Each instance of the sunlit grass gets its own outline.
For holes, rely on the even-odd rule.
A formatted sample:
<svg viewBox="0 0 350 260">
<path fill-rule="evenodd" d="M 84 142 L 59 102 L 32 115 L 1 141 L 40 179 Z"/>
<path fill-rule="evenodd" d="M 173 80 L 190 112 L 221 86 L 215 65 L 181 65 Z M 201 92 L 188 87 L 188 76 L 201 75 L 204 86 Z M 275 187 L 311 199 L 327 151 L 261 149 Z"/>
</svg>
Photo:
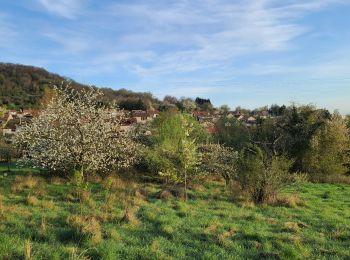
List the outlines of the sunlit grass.
<svg viewBox="0 0 350 260">
<path fill-rule="evenodd" d="M 245 202 L 234 202 L 224 188 L 224 184 L 220 182 L 211 182 L 190 191 L 190 198 L 187 203 L 170 196 L 162 199 L 157 196 L 161 190 L 160 185 L 129 182 L 116 179 L 110 194 L 106 194 L 102 184 L 97 183 L 90 185 L 89 199 L 81 205 L 74 197 L 74 185 L 40 176 L 37 171 L 26 169 L 16 169 L 4 176 L 6 167 L 0 167 L 0 259 L 21 259 L 30 253 L 32 259 L 81 259 L 88 257 L 95 259 L 181 259 L 272 258 L 329 258 L 350 258 L 350 186 L 331 184 L 314 184 L 308 183 L 289 186 L 284 191 L 284 199 L 280 202 L 269 205 L 256 205 Z M 30 175 L 36 178 L 35 185 L 21 185 L 21 181 L 27 183 Z M 13 189 L 13 185 L 19 185 L 22 189 Z M 71 194 L 71 199 L 67 198 L 67 194 Z"/>
</svg>

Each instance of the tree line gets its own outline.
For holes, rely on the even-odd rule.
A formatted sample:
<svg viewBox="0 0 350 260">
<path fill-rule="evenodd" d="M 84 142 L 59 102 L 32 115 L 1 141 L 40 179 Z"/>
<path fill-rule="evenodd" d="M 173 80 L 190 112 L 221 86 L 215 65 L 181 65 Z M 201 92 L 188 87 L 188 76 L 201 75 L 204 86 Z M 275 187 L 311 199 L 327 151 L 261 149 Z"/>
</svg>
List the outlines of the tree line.
<svg viewBox="0 0 350 260">
<path fill-rule="evenodd" d="M 43 103 L 50 98 L 50 94 L 52 91 L 52 86 L 55 85 L 60 86 L 63 82 L 70 85 L 71 87 L 81 91 L 90 87 L 75 81 L 47 71 L 44 69 L 35 67 L 16 64 L 4 63 L 0 63 L 0 106 L 5 106 L 9 109 L 34 108 L 41 108 Z M 108 88 L 101 88 L 101 90 L 104 94 L 101 102 L 107 103 L 115 102 L 122 108 L 129 110 L 136 109 L 148 109 L 158 107 L 161 102 L 150 93 L 138 93 L 123 89 L 115 90 Z"/>
</svg>

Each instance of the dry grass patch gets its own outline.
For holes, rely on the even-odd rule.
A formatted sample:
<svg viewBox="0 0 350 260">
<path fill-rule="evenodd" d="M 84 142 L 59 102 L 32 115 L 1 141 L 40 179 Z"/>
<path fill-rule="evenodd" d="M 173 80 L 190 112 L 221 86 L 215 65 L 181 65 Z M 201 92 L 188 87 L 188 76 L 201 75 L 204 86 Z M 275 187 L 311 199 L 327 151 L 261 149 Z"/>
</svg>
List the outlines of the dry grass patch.
<svg viewBox="0 0 350 260">
<path fill-rule="evenodd" d="M 84 189 L 80 189 L 80 190 L 76 192 L 76 197 L 78 197 L 81 201 L 81 202 L 85 203 L 90 201 L 91 199 L 91 195 L 89 191 Z"/>
<path fill-rule="evenodd" d="M 137 188 L 132 191 L 132 193 L 127 197 L 129 197 L 130 205 L 135 207 L 139 207 L 143 205 L 148 202 L 145 199 L 144 195 L 141 193 L 140 189 Z"/>
<path fill-rule="evenodd" d="M 4 203 L 5 197 L 4 196 L 0 194 L 0 214 L 4 213 L 2 212 L 4 209 Z"/>
<path fill-rule="evenodd" d="M 157 253 L 160 249 L 160 243 L 158 239 L 154 239 L 152 242 L 150 247 L 151 251 Z"/>
<path fill-rule="evenodd" d="M 300 244 L 301 242 L 301 237 L 296 235 L 292 235 L 288 236 L 289 243 L 290 242 L 294 244 Z"/>
<path fill-rule="evenodd" d="M 92 244 L 96 245 L 100 243 L 102 240 L 102 233 L 100 224 L 97 219 L 93 217 L 89 217 L 78 215 L 71 215 L 66 219 L 66 223 L 80 233 L 85 236 L 90 240 Z"/>
<path fill-rule="evenodd" d="M 299 229 L 298 223 L 294 222 L 285 222 L 283 228 L 286 231 L 293 232 L 297 232 Z"/>
<path fill-rule="evenodd" d="M 340 175 L 334 174 L 336 175 L 331 175 L 323 176 L 320 178 L 315 180 L 323 183 L 342 184 L 346 184 L 350 185 L 350 176 L 344 175 Z"/>
<path fill-rule="evenodd" d="M 12 192 L 16 192 L 21 191 L 27 188 L 30 189 L 34 188 L 35 187 L 39 185 L 40 179 L 36 177 L 30 175 L 28 176 L 16 176 L 12 184 L 11 189 Z"/>
<path fill-rule="evenodd" d="M 204 229 L 204 233 L 208 235 L 215 234 L 217 231 L 222 225 L 222 224 L 215 222 L 213 222 L 213 223 L 209 225 L 209 226 Z"/>
<path fill-rule="evenodd" d="M 53 209 L 55 208 L 55 204 L 53 200 L 43 200 L 41 204 L 43 208 L 48 209 Z"/>
<path fill-rule="evenodd" d="M 25 260 L 29 260 L 32 259 L 32 244 L 30 240 L 26 240 L 24 244 L 24 258 Z"/>
<path fill-rule="evenodd" d="M 197 192 L 203 192 L 208 190 L 201 184 L 197 183 L 193 183 L 190 185 L 190 189 Z"/>
<path fill-rule="evenodd" d="M 266 221 L 269 225 L 270 224 L 274 225 L 278 223 L 276 219 L 272 218 L 267 218 Z"/>
<path fill-rule="evenodd" d="M 100 222 L 103 223 L 109 222 L 112 222 L 118 218 L 113 213 L 109 212 L 101 212 L 92 216 Z"/>
<path fill-rule="evenodd" d="M 293 232 L 297 232 L 300 228 L 304 228 L 309 227 L 305 224 L 300 222 L 301 223 L 291 222 L 285 222 L 283 228 L 286 231 Z"/>
<path fill-rule="evenodd" d="M 350 231 L 342 230 L 336 230 L 331 233 L 332 240 L 333 239 L 341 241 L 350 241 Z"/>
<path fill-rule="evenodd" d="M 48 226 L 46 219 L 43 217 L 41 220 L 41 222 L 39 230 L 41 234 L 46 234 Z"/>
<path fill-rule="evenodd" d="M 243 208 L 252 209 L 256 207 L 254 206 L 256 206 L 254 202 L 250 201 L 243 201 L 238 204 Z"/>
<path fill-rule="evenodd" d="M 165 190 L 160 191 L 157 197 L 160 199 L 167 200 L 172 199 L 170 198 L 174 198 L 173 197 L 172 193 L 168 190 L 165 189 Z"/>
<path fill-rule="evenodd" d="M 175 231 L 173 227 L 169 225 L 163 225 L 161 229 L 163 233 L 169 236 L 173 235 Z"/>
<path fill-rule="evenodd" d="M 102 178 L 100 175 L 96 174 L 89 174 L 91 175 L 87 175 L 87 182 L 94 183 L 101 183 L 103 179 Z"/>
<path fill-rule="evenodd" d="M 109 236 L 109 237 L 116 241 L 118 241 L 122 240 L 122 238 L 120 234 L 116 229 L 112 229 L 111 231 L 110 229 Z"/>
<path fill-rule="evenodd" d="M 52 176 L 54 177 L 51 177 L 49 181 L 50 181 L 51 184 L 58 185 L 65 184 L 66 182 L 66 180 L 62 178 L 57 176 Z"/>
<path fill-rule="evenodd" d="M 106 189 L 124 189 L 126 188 L 128 184 L 120 178 L 119 177 L 111 176 L 101 182 L 103 188 Z"/>
<path fill-rule="evenodd" d="M 6 214 L 8 210 L 6 206 L 4 204 L 5 197 L 4 196 L 0 194 L 0 220 L 5 219 L 6 219 Z"/>
<path fill-rule="evenodd" d="M 294 194 L 286 196 L 278 196 L 271 198 L 270 199 L 268 202 L 269 205 L 278 206 L 282 206 L 291 208 L 295 208 L 299 206 L 303 206 L 304 204 L 303 202 L 298 195 Z"/>
<path fill-rule="evenodd" d="M 32 193 L 38 196 L 46 196 L 48 193 L 46 187 L 43 183 L 40 183 L 40 185 L 35 187 L 36 188 L 32 190 Z"/>
<path fill-rule="evenodd" d="M 134 211 L 129 209 L 126 209 L 124 214 L 121 220 L 121 222 L 128 224 L 132 226 L 136 226 L 140 224 L 140 223 Z"/>
<path fill-rule="evenodd" d="M 39 203 L 39 201 L 36 196 L 32 195 L 29 194 L 26 198 L 26 201 L 28 205 L 33 206 L 37 206 Z"/>
<path fill-rule="evenodd" d="M 66 193 L 64 196 L 64 200 L 68 202 L 76 202 L 78 201 L 78 197 L 77 199 L 72 193 Z"/>
<path fill-rule="evenodd" d="M 68 247 L 67 250 L 69 254 L 69 260 L 90 260 L 90 258 L 85 255 L 88 251 L 89 250 L 82 250 L 80 253 L 79 250 L 77 247 Z"/>
<path fill-rule="evenodd" d="M 302 241 L 301 237 L 295 234 L 291 234 L 285 235 L 287 234 L 282 234 L 276 237 L 278 238 L 278 239 L 286 243 L 293 243 L 291 244 L 297 245 L 301 243 Z"/>
<path fill-rule="evenodd" d="M 217 238 L 220 244 L 225 245 L 227 245 L 228 241 L 228 239 L 235 235 L 237 231 L 237 230 L 233 228 L 229 228 L 231 229 L 225 231 L 217 236 Z"/>
</svg>

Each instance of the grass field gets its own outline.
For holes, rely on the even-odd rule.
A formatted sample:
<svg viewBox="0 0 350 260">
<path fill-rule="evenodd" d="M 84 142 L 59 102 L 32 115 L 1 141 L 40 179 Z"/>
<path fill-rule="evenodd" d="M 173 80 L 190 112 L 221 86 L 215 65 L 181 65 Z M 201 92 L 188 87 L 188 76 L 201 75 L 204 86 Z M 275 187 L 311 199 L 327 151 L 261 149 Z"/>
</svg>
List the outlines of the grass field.
<svg viewBox="0 0 350 260">
<path fill-rule="evenodd" d="M 77 196 L 74 192 L 74 185 L 57 178 L 41 178 L 38 172 L 27 169 L 17 170 L 4 177 L 5 166 L 0 169 L 0 259 L 68 259 L 101 259 L 269 259 L 301 259 L 305 258 L 318 259 L 350 259 L 350 186 L 345 185 L 304 183 L 291 185 L 284 190 L 284 197 L 290 199 L 271 205 L 256 206 L 246 202 L 233 202 L 230 195 L 225 192 L 223 183 L 214 181 L 191 190 L 189 202 L 184 202 L 164 194 L 162 200 L 158 195 L 161 187 L 154 184 L 139 184 L 115 179 L 107 193 L 103 183 L 90 184 L 90 192 L 81 193 L 82 204 L 77 200 Z"/>
</svg>

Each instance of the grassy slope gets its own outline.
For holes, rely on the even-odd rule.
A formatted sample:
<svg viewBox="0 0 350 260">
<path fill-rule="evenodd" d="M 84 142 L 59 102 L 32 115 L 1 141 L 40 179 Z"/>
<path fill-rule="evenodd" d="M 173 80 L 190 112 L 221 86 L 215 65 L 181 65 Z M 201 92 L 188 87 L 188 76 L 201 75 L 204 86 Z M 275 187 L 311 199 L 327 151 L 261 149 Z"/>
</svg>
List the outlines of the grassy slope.
<svg viewBox="0 0 350 260">
<path fill-rule="evenodd" d="M 107 210 L 102 207 L 106 204 L 99 184 L 94 184 L 91 191 L 92 197 L 85 204 L 83 210 L 84 216 L 94 216 L 100 219 L 103 237 L 102 242 L 94 245 L 88 237 L 83 236 L 65 221 L 69 215 L 80 213 L 79 203 L 70 201 L 67 197 L 73 187 L 69 184 L 54 184 L 43 179 L 33 188 L 15 192 L 10 191 L 15 176 L 27 175 L 28 171 L 18 171 L 10 176 L 0 178 L 0 192 L 3 201 L 0 205 L 0 258 L 15 259 L 23 257 L 25 240 L 30 240 L 32 244 L 32 254 L 35 259 L 59 259 L 71 257 L 84 256 L 107 259 L 163 259 L 200 258 L 204 259 L 271 258 L 350 258 L 350 186 L 327 184 L 301 184 L 286 188 L 285 193 L 298 193 L 305 205 L 294 208 L 279 206 L 266 206 L 256 207 L 246 204 L 230 203 L 221 183 L 214 182 L 191 192 L 193 198 L 186 203 L 173 199 L 166 200 L 156 199 L 153 195 L 159 190 L 158 186 L 149 184 L 131 188 L 126 191 L 120 188 L 114 191 L 116 197 Z M 126 207 L 136 214 L 137 220 L 126 223 L 121 221 Z M 30 193 L 40 200 L 34 206 L 28 204 L 27 197 Z M 0 175 L 2 177 L 4 168 L 0 168 Z M 137 191 L 148 195 L 142 197 Z"/>
</svg>

